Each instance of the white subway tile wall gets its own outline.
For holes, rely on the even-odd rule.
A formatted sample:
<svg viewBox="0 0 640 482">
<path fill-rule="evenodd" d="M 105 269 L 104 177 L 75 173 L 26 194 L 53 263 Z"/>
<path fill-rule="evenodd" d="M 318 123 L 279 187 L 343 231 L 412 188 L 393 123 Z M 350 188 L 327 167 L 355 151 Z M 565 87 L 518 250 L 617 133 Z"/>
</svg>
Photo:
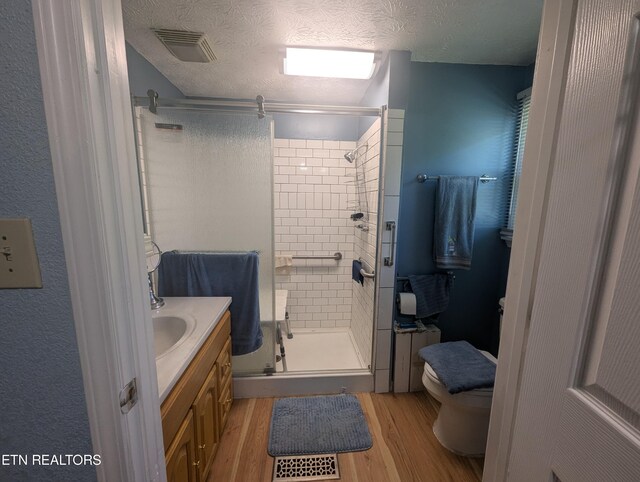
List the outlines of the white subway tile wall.
<svg viewBox="0 0 640 482">
<path fill-rule="evenodd" d="M 354 228 L 349 208 L 355 201 L 355 166 L 344 159 L 344 153 L 356 147 L 356 142 L 288 139 L 274 139 L 275 255 L 332 255 L 336 252 L 342 252 L 342 261 L 326 260 L 295 260 L 288 274 L 280 274 L 276 270 L 276 289 L 288 289 L 288 308 L 292 328 L 330 328 L 351 326 L 352 296 L 351 264 L 354 257 Z"/>
<path fill-rule="evenodd" d="M 393 336 L 392 329 L 395 281 L 396 277 L 396 264 L 394 259 L 393 266 L 384 266 L 381 261 L 377 273 L 379 281 L 378 303 L 379 307 L 376 330 L 376 343 L 375 352 L 376 356 L 375 389 L 376 393 L 381 393 L 390 391 L 391 357 Z M 389 109 L 385 119 L 386 132 L 384 146 L 384 172 L 382 218 L 384 222 L 392 221 L 398 222 L 399 199 L 401 180 L 402 151 L 404 122 L 404 110 L 398 109 Z M 390 253 L 390 232 L 383 229 L 381 233 L 379 261 Z"/>
<path fill-rule="evenodd" d="M 354 259 L 363 259 L 366 270 L 374 269 L 376 256 L 376 244 L 379 180 L 380 152 L 380 130 L 381 122 L 378 118 L 358 141 L 358 147 L 366 144 L 367 148 L 360 149 L 357 161 L 360 176 L 364 178 L 363 187 L 356 194 L 361 197 L 366 196 L 366 202 L 360 202 L 360 208 L 368 212 L 363 212 L 366 226 L 370 229 L 368 231 L 355 229 L 355 238 Z M 352 333 L 359 351 L 366 365 L 370 365 L 373 339 L 373 329 L 375 286 L 375 279 L 365 279 L 363 285 L 352 281 L 353 299 L 351 314 L 351 325 Z"/>
</svg>

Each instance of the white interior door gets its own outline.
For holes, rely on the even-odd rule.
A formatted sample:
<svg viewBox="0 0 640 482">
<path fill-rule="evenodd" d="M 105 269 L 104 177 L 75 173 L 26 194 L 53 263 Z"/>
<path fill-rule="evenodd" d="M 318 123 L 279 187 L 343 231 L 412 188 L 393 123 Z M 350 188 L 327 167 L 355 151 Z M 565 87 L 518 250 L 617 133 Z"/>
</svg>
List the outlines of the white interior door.
<svg viewBox="0 0 640 482">
<path fill-rule="evenodd" d="M 640 81 L 639 0 L 583 0 L 576 2 L 572 47 L 567 73 L 548 197 L 548 208 L 537 281 L 506 479 L 520 482 L 558 479 L 562 481 L 640 481 L 640 134 L 638 92 Z"/>
</svg>

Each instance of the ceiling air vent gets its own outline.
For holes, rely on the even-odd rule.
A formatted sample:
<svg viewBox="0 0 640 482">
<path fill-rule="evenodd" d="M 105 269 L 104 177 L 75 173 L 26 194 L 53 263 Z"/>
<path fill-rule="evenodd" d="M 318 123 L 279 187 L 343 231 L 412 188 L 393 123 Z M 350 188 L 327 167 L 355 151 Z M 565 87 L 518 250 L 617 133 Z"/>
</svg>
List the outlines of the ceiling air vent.
<svg viewBox="0 0 640 482">
<path fill-rule="evenodd" d="M 216 58 L 203 32 L 196 32 L 168 29 L 152 29 L 152 30 L 170 52 L 178 59 L 187 62 L 201 62 L 205 63 L 214 61 Z"/>
</svg>

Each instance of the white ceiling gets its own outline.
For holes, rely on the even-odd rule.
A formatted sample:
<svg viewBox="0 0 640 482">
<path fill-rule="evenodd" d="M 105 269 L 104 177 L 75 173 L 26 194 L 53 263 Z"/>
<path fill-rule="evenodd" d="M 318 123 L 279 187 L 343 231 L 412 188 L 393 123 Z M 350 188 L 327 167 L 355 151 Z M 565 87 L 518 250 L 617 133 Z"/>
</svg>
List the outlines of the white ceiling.
<svg viewBox="0 0 640 482">
<path fill-rule="evenodd" d="M 411 51 L 413 61 L 488 64 L 527 65 L 534 61 L 543 0 L 157 0 L 122 0 L 126 40 L 186 95 L 251 99 L 260 93 L 268 100 L 331 104 L 358 104 L 370 81 L 307 78 L 283 76 L 280 72 L 279 50 L 286 46 L 346 47 L 375 50 L 385 53 L 393 49 Z M 207 64 L 181 62 L 172 56 L 151 31 L 150 27 L 204 31 L 218 60 Z"/>
</svg>

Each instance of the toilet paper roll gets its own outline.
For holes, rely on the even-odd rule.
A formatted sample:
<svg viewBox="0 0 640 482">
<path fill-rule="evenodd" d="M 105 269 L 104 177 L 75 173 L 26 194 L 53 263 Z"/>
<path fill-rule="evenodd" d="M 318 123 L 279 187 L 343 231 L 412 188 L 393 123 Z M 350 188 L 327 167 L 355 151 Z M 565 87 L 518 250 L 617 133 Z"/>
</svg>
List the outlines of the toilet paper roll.
<svg viewBox="0 0 640 482">
<path fill-rule="evenodd" d="M 416 299 L 415 294 L 411 293 L 398 293 L 398 305 L 400 313 L 407 315 L 416 315 Z"/>
</svg>

